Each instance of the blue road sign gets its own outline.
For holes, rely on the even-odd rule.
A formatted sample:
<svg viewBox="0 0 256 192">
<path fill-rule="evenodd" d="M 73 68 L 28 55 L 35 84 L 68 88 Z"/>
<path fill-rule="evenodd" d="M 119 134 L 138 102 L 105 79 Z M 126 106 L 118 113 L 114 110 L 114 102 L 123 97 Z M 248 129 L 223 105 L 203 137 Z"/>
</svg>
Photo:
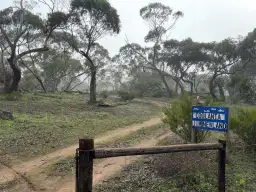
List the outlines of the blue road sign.
<svg viewBox="0 0 256 192">
<path fill-rule="evenodd" d="M 223 107 L 205 106 L 193 106 L 192 109 L 192 128 L 195 128 L 203 130 L 210 130 L 223 132 L 227 132 L 228 130 L 228 116 L 229 111 L 227 107 Z"/>
</svg>

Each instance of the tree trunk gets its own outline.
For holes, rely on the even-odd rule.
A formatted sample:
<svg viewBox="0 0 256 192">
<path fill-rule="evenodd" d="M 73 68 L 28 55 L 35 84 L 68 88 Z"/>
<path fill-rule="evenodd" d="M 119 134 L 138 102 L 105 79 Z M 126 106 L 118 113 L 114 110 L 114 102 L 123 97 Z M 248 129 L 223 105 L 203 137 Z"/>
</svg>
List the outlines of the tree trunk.
<svg viewBox="0 0 256 192">
<path fill-rule="evenodd" d="M 173 78 L 173 79 L 176 83 L 177 87 L 178 85 L 177 90 L 178 93 L 178 87 L 180 88 L 181 92 L 182 95 L 184 92 L 184 88 L 182 84 L 179 80 L 178 78 Z"/>
<path fill-rule="evenodd" d="M 8 92 L 11 93 L 14 91 L 18 91 L 19 81 L 20 83 L 21 77 L 21 71 L 17 66 L 15 61 L 14 58 L 9 58 L 8 61 L 12 69 L 13 73 L 12 83 L 10 89 L 9 88 Z"/>
<path fill-rule="evenodd" d="M 175 85 L 175 91 L 178 96 L 178 88 L 179 86 L 177 82 Z"/>
<path fill-rule="evenodd" d="M 94 67 L 91 71 L 91 75 L 90 86 L 90 103 L 96 103 L 96 70 Z"/>
<path fill-rule="evenodd" d="M 193 82 L 190 82 L 190 94 L 193 95 Z"/>
<path fill-rule="evenodd" d="M 188 82 L 190 85 L 190 95 L 193 95 L 193 85 L 194 85 L 192 81 L 188 81 Z"/>
<path fill-rule="evenodd" d="M 163 82 L 165 86 L 169 96 L 170 97 L 174 96 L 173 95 L 173 93 L 168 84 L 164 76 L 160 74 Z"/>
<path fill-rule="evenodd" d="M 219 91 L 220 95 L 220 99 L 221 101 L 225 101 L 225 95 L 222 85 L 218 83 L 218 86 L 217 84 Z"/>
<path fill-rule="evenodd" d="M 1 54 L 1 61 L 2 67 L 3 79 L 1 79 L 3 82 L 4 86 L 4 90 L 7 90 L 7 78 L 5 66 L 4 59 L 4 51 L 2 51 Z"/>
<path fill-rule="evenodd" d="M 209 87 L 210 95 L 211 95 L 213 99 L 217 100 L 217 97 L 215 93 L 214 86 L 214 82 L 216 79 L 217 75 L 215 74 L 214 74 L 209 83 Z"/>
<path fill-rule="evenodd" d="M 193 95 L 193 84 L 194 86 L 193 81 L 187 80 L 182 79 L 184 82 L 189 84 L 190 86 L 190 95 Z"/>
</svg>

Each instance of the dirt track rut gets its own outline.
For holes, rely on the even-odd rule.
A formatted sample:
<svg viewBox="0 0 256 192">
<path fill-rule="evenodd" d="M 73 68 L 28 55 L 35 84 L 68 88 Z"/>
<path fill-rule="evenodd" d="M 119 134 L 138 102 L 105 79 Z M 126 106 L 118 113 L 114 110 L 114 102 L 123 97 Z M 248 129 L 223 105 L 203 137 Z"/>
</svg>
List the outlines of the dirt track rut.
<svg viewBox="0 0 256 192">
<path fill-rule="evenodd" d="M 39 169 L 46 165 L 50 164 L 53 160 L 54 161 L 66 158 L 75 154 L 75 152 L 78 147 L 78 145 L 73 145 L 66 148 L 61 149 L 51 153 L 34 159 L 23 163 L 19 165 L 15 165 L 10 168 L 6 168 L 6 167 L 0 170 L 0 186 L 6 183 L 15 179 L 19 178 L 20 175 L 23 175 L 35 169 Z M 128 135 L 133 132 L 135 132 L 145 127 L 149 127 L 161 123 L 161 119 L 158 117 L 156 117 L 151 119 L 140 124 L 131 125 L 124 128 L 120 128 L 109 132 L 104 135 L 106 136 L 102 136 L 95 139 L 95 143 L 107 142 L 113 139 L 122 137 Z"/>
<path fill-rule="evenodd" d="M 96 185 L 101 182 L 109 178 L 117 173 L 125 166 L 132 163 L 140 158 L 140 156 L 131 156 L 129 157 L 122 157 L 108 158 L 96 165 L 94 165 L 93 176 L 93 185 Z M 61 192 L 75 192 L 75 180 L 74 178 L 70 178 L 71 181 L 59 184 L 60 185 L 53 189 L 48 189 L 48 192 L 52 191 Z M 168 133 L 163 135 L 158 138 L 156 138 L 149 140 L 148 140 L 143 141 L 139 144 L 132 147 L 148 147 L 156 145 L 157 141 L 161 140 L 166 137 L 171 135 L 171 133 Z"/>
</svg>

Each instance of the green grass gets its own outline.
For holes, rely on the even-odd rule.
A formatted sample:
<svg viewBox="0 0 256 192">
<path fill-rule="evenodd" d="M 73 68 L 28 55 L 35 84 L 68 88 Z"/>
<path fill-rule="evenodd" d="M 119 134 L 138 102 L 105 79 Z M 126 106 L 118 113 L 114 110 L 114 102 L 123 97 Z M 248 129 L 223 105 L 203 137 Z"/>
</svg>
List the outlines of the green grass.
<svg viewBox="0 0 256 192">
<path fill-rule="evenodd" d="M 101 148 L 105 147 L 110 148 L 120 148 L 133 146 L 139 143 L 143 140 L 149 139 L 156 138 L 165 133 L 169 131 L 169 128 L 166 126 L 161 124 L 159 125 L 152 126 L 148 128 L 143 128 L 131 134 L 121 138 L 115 139 L 115 140 L 102 143 L 96 145 L 97 148 L 101 147 Z M 75 172 L 75 157 L 71 157 L 64 159 L 57 162 L 48 166 L 42 172 L 46 173 L 49 176 L 64 176 L 72 174 L 76 173 Z M 103 160 L 104 159 L 98 159 L 93 162 L 97 163 Z"/>
<path fill-rule="evenodd" d="M 0 151 L 1 159 L 3 160 L 9 155 L 15 158 L 26 160 L 33 157 L 50 152 L 69 145 L 77 143 L 79 138 L 90 136 L 97 136 L 103 134 L 107 131 L 135 123 L 140 123 L 159 113 L 161 109 L 151 104 L 140 102 L 132 102 L 126 105 L 120 105 L 115 107 L 103 108 L 93 106 L 87 104 L 87 100 L 84 95 L 76 94 L 68 94 L 64 93 L 58 94 L 34 94 L 30 93 L 21 95 L 13 100 L 12 99 L 6 100 L 6 96 L 0 96 L 0 109 L 13 112 L 15 119 L 12 121 L 4 120 L 0 119 Z"/>
</svg>

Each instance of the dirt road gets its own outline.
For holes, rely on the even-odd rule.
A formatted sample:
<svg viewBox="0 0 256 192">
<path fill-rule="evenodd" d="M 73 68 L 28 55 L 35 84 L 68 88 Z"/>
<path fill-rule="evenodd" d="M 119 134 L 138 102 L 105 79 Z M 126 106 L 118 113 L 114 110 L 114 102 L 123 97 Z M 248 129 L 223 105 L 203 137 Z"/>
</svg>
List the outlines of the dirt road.
<svg viewBox="0 0 256 192">
<path fill-rule="evenodd" d="M 38 191 L 26 176 L 27 173 L 39 173 L 42 168 L 52 163 L 71 156 L 74 156 L 78 145 L 73 145 L 66 148 L 60 149 L 56 151 L 28 161 L 23 163 L 19 165 L 15 165 L 11 167 L 4 166 L 0 164 L 0 191 L 2 186 L 8 183 L 17 180 L 21 181 L 20 185 L 8 190 L 8 192 L 16 191 L 25 192 L 33 192 Z M 139 158 L 137 157 L 123 157 L 121 158 L 110 158 L 105 160 L 101 163 L 96 166 L 94 170 L 94 184 L 99 182 L 117 172 L 126 164 L 132 163 L 132 162 Z M 154 117 L 149 120 L 142 123 L 133 125 L 107 132 L 104 136 L 99 137 L 95 139 L 95 144 L 99 144 L 103 142 L 107 142 L 113 140 L 117 138 L 121 138 L 139 130 L 143 128 L 150 127 L 161 123 L 161 117 Z M 56 182 L 55 190 L 51 189 L 50 191 L 73 191 L 70 189 L 74 189 L 74 182 L 71 178 L 71 181 L 69 181 L 65 184 Z M 151 146 L 155 144 L 157 140 L 153 139 L 151 140 L 144 141 L 138 146 Z M 150 102 L 161 107 L 167 103 L 154 101 Z M 47 181 L 42 182 L 47 186 Z"/>
<path fill-rule="evenodd" d="M 109 178 L 120 171 L 121 171 L 122 167 L 132 163 L 140 158 L 140 156 L 132 156 L 128 157 L 122 157 L 108 158 L 104 160 L 98 164 L 94 166 L 93 173 L 93 185 L 95 185 Z M 75 192 L 75 182 L 74 178 L 70 178 L 68 179 L 72 181 L 67 181 L 63 183 L 60 183 L 59 186 L 58 186 L 53 189 L 48 189 L 48 192 L 52 191 L 61 192 Z M 143 141 L 139 144 L 132 147 L 148 147 L 156 145 L 157 141 L 161 140 L 172 134 L 169 133 L 167 134 L 161 136 L 161 137 Z"/>
<path fill-rule="evenodd" d="M 0 186 L 7 182 L 9 182 L 20 177 L 20 176 L 30 172 L 31 171 L 35 169 L 39 169 L 46 165 L 51 164 L 52 161 L 54 161 L 66 158 L 74 155 L 76 150 L 78 147 L 78 145 L 72 145 L 72 146 L 58 150 L 49 154 L 39 157 L 29 161 L 23 163 L 19 165 L 14 165 L 13 167 L 9 168 L 6 167 L 0 170 Z M 98 144 L 102 142 L 105 142 L 110 141 L 116 138 L 120 138 L 124 136 L 128 135 L 141 129 L 145 127 L 149 127 L 161 123 L 161 119 L 158 117 L 156 117 L 151 119 L 140 124 L 136 124 L 131 126 L 128 126 L 124 128 L 120 128 L 106 133 L 105 135 L 95 139 L 95 143 Z"/>
</svg>

